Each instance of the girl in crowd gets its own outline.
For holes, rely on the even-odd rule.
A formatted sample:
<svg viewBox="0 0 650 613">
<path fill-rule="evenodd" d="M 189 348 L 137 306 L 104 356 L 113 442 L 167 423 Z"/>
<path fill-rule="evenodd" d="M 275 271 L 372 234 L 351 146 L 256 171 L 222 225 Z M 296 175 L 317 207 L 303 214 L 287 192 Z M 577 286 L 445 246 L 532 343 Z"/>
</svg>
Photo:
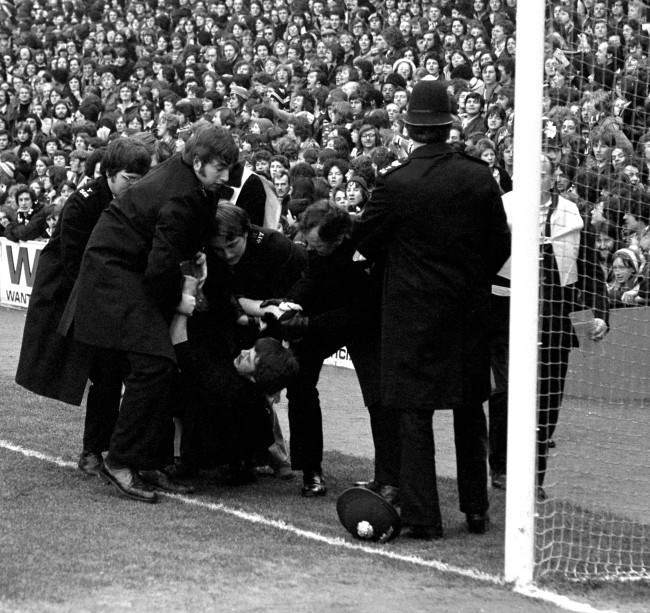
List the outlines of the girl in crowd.
<svg viewBox="0 0 650 613">
<path fill-rule="evenodd" d="M 611 308 L 617 308 L 635 306 L 646 303 L 640 295 L 642 274 L 645 263 L 641 254 L 636 247 L 626 247 L 615 252 L 613 256 L 611 276 L 607 286 L 607 290 Z"/>
<path fill-rule="evenodd" d="M 497 162 L 497 149 L 493 141 L 488 138 L 483 138 L 478 141 L 476 145 L 474 155 L 487 163 L 492 171 L 495 180 L 500 187 L 502 193 L 506 193 L 512 190 L 512 180 L 508 174 Z"/>
<path fill-rule="evenodd" d="M 366 181 L 361 177 L 357 175 L 353 175 L 346 185 L 347 205 L 347 209 L 350 214 L 360 214 L 370 197 L 370 193 Z"/>
<path fill-rule="evenodd" d="M 330 200 L 333 201 L 334 189 L 344 184 L 346 174 L 349 169 L 349 163 L 345 160 L 336 158 L 325 161 L 323 168 L 323 176 L 325 177 L 330 188 Z"/>
</svg>

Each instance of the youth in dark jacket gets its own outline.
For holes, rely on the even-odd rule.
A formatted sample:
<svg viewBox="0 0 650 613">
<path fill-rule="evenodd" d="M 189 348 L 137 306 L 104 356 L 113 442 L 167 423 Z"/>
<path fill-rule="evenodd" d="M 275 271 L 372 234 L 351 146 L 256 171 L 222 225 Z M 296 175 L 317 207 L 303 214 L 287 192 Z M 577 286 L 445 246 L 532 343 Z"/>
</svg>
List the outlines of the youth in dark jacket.
<svg viewBox="0 0 650 613">
<path fill-rule="evenodd" d="M 16 190 L 15 196 L 18 206 L 16 213 L 16 220 L 10 223 L 5 229 L 4 236 L 10 240 L 17 242 L 22 241 L 35 240 L 41 237 L 47 227 L 47 217 L 52 210 L 52 207 L 46 207 L 37 202 L 37 198 L 30 188 L 25 185 Z"/>
<path fill-rule="evenodd" d="M 182 261 L 194 259 L 214 230 L 215 192 L 228 180 L 229 168 L 237 161 L 238 149 L 229 132 L 223 128 L 209 127 L 198 131 L 190 137 L 184 152 L 155 167 L 142 179 L 129 188 L 104 211 L 90 237 L 81 265 L 79 275 L 60 326 L 61 331 L 100 351 L 117 351 L 126 369 L 125 389 L 119 414 L 102 470 L 104 476 L 124 494 L 136 500 L 155 502 L 157 497 L 138 483 L 135 471 L 158 471 L 171 462 L 171 443 L 165 439 L 172 431 L 170 394 L 175 365 L 175 354 L 169 338 L 169 323 L 178 306 L 185 311 L 190 307 L 186 300 L 181 304 L 182 275 L 180 265 Z"/>
</svg>

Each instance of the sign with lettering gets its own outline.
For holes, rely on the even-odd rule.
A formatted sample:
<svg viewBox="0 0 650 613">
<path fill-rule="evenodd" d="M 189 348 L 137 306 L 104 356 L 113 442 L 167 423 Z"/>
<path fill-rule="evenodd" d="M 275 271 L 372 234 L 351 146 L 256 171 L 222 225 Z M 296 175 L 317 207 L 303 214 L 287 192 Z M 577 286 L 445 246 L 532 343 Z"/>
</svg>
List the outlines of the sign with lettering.
<svg viewBox="0 0 650 613">
<path fill-rule="evenodd" d="M 335 353 L 324 361 L 324 365 L 329 365 L 346 368 L 354 369 L 350 356 L 346 347 L 343 347 Z"/>
<path fill-rule="evenodd" d="M 40 254 L 45 243 L 41 241 L 13 242 L 0 237 L 0 305 L 25 308 L 28 306 Z"/>
</svg>

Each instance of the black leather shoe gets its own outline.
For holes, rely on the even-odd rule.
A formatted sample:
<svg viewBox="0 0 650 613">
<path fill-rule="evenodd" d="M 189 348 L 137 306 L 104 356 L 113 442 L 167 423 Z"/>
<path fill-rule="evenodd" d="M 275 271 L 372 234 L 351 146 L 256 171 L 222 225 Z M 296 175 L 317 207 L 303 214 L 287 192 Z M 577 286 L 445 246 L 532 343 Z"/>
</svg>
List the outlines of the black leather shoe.
<svg viewBox="0 0 650 613">
<path fill-rule="evenodd" d="M 303 485 L 301 493 L 303 497 L 312 497 L 323 496 L 327 493 L 327 489 L 321 473 L 317 472 L 310 472 L 312 471 L 303 473 Z"/>
<path fill-rule="evenodd" d="M 497 489 L 506 490 L 506 473 L 494 472 L 496 473 L 492 473 L 491 480 L 491 484 L 493 488 Z"/>
<path fill-rule="evenodd" d="M 100 471 L 100 475 L 109 483 L 113 485 L 124 495 L 135 500 L 150 503 L 157 503 L 158 497 L 156 493 L 150 489 L 146 489 L 146 485 L 141 481 L 136 473 L 127 467 L 123 468 L 110 468 L 105 461 Z"/>
<path fill-rule="evenodd" d="M 395 486 L 381 483 L 375 480 L 370 481 L 358 481 L 354 483 L 354 487 L 362 487 L 378 494 L 384 498 L 388 503 L 394 506 L 398 506 L 400 501 L 399 498 L 399 488 Z"/>
<path fill-rule="evenodd" d="M 103 461 L 101 454 L 95 452 L 84 450 L 80 455 L 78 462 L 78 467 L 80 471 L 90 476 L 99 476 Z"/>
<path fill-rule="evenodd" d="M 416 525 L 412 526 L 407 526 L 403 527 L 400 534 L 407 538 L 429 541 L 434 540 L 440 540 L 443 536 L 443 531 L 441 526 L 425 526 Z"/>
<path fill-rule="evenodd" d="M 473 514 L 469 513 L 465 515 L 469 532 L 475 534 L 484 534 L 488 529 L 489 522 L 489 518 L 487 514 Z"/>
</svg>

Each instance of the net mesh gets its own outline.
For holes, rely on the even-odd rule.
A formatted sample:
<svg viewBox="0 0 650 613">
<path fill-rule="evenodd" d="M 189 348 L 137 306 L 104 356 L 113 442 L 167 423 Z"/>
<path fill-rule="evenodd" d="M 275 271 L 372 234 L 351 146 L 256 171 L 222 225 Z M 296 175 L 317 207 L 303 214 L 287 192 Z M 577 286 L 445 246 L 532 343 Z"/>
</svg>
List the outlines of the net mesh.
<svg viewBox="0 0 650 613">
<path fill-rule="evenodd" d="M 643 145 L 650 137 L 647 52 L 648 38 L 645 9 L 633 2 L 547 2 L 544 92 L 543 149 L 551 164 L 543 164 L 542 184 L 552 194 L 540 209 L 540 295 L 537 470 L 536 577 L 555 575 L 576 579 L 650 579 L 650 442 L 650 255 L 649 224 L 650 148 Z M 601 320 L 608 323 L 609 333 L 601 340 L 592 340 Z"/>
</svg>

